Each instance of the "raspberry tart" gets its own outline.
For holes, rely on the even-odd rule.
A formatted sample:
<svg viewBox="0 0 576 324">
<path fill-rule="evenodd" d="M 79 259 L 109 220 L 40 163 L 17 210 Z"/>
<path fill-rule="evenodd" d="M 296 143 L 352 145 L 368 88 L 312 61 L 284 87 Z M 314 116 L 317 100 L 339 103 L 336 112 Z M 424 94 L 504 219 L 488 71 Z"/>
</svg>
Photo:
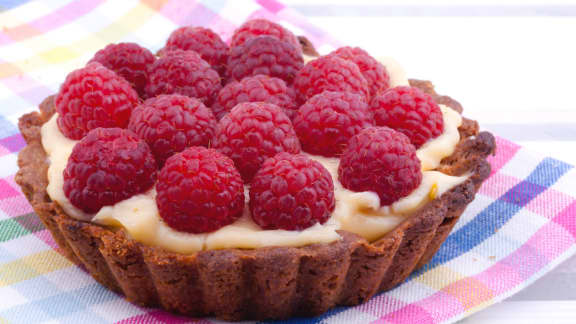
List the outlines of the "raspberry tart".
<svg viewBox="0 0 576 324">
<path fill-rule="evenodd" d="M 196 317 L 213 316 L 226 320 L 273 319 L 318 315 L 338 305 L 358 305 L 380 292 L 394 288 L 432 258 L 491 171 L 486 157 L 495 151 L 493 135 L 480 131 L 477 122 L 461 117 L 462 106 L 450 97 L 438 95 L 430 82 L 406 79 L 401 68 L 391 58 L 376 59 L 360 48 L 344 47 L 320 57 L 309 41 L 272 22 L 259 19 L 246 22 L 234 34 L 229 45 L 208 28 L 186 27 L 175 30 L 157 57 L 136 44 L 116 44 L 99 51 L 87 65 L 69 74 L 57 94 L 44 99 L 37 111 L 21 116 L 19 127 L 28 145 L 19 153 L 17 180 L 31 205 L 52 234 L 62 253 L 75 263 L 84 266 L 96 281 L 137 304 Z"/>
</svg>

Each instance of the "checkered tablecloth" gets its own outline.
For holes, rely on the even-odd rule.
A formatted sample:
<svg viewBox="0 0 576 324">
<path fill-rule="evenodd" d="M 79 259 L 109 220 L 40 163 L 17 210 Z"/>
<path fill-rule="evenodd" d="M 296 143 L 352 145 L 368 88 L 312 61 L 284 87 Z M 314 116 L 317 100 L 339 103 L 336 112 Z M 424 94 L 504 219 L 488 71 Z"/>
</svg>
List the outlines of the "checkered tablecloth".
<svg viewBox="0 0 576 324">
<path fill-rule="evenodd" d="M 66 73 L 85 64 L 95 51 L 111 42 L 130 41 L 139 43 L 155 51 L 160 48 L 171 31 L 180 25 L 202 25 L 210 27 L 228 39 L 235 26 L 252 17 L 264 17 L 278 21 L 298 34 L 305 34 L 324 53 L 339 45 L 335 39 L 277 1 L 177 1 L 173 0 L 115 1 L 87 0 L 7 1 L 0 1 L 0 128 L 0 323 L 60 322 L 65 323 L 123 323 L 188 322 L 193 320 L 174 316 L 162 311 L 137 307 L 99 285 L 83 270 L 73 265 L 58 253 L 53 239 L 35 215 L 14 181 L 17 153 L 25 144 L 16 127 L 18 116 L 33 110 L 44 97 L 56 92 Z M 498 153 L 490 159 L 494 171 L 431 263 L 395 290 L 381 294 L 361 306 L 335 309 L 317 318 L 288 321 L 298 323 L 450 323 L 506 298 L 537 279 L 574 253 L 576 232 L 576 172 L 571 165 L 532 153 L 509 141 L 498 137 Z M 208 319 L 198 323 L 213 323 L 217 321 Z"/>
</svg>

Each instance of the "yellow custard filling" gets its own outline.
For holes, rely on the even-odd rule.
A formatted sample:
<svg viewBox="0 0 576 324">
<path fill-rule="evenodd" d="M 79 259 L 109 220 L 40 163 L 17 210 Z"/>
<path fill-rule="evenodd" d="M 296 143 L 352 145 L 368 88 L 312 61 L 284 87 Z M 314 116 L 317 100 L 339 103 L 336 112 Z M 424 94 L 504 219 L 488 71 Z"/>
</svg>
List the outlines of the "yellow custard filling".
<svg viewBox="0 0 576 324">
<path fill-rule="evenodd" d="M 71 204 L 65 195 L 63 189 L 63 171 L 74 146 L 78 142 L 67 138 L 58 130 L 56 114 L 42 127 L 42 143 L 50 160 L 48 175 L 49 184 L 47 190 L 50 197 L 60 205 L 67 214 L 81 220 L 90 220 L 99 224 L 125 228 L 132 238 L 148 245 L 159 246 L 171 251 L 183 253 L 191 253 L 202 250 L 232 248 L 256 248 L 268 246 L 301 246 L 313 243 L 328 243 L 340 239 L 337 230 L 346 230 L 362 236 L 369 240 L 375 240 L 391 230 L 421 206 L 457 185 L 465 181 L 467 177 L 455 177 L 429 170 L 435 168 L 443 157 L 451 155 L 460 138 L 457 130 L 461 123 L 461 116 L 447 107 L 441 106 L 444 120 L 444 133 L 421 147 L 417 153 L 423 162 L 423 180 L 420 186 L 409 195 L 389 206 L 380 207 L 379 197 L 373 192 L 353 192 L 343 188 L 338 180 L 337 173 L 339 159 L 309 155 L 325 166 L 334 180 L 336 205 L 331 217 L 325 224 L 317 224 L 303 231 L 263 230 L 251 221 L 247 201 L 244 214 L 237 222 L 210 233 L 198 234 L 179 232 L 169 227 L 161 220 L 155 201 L 155 189 L 119 202 L 112 206 L 106 206 L 94 215 L 88 215 Z"/>
</svg>

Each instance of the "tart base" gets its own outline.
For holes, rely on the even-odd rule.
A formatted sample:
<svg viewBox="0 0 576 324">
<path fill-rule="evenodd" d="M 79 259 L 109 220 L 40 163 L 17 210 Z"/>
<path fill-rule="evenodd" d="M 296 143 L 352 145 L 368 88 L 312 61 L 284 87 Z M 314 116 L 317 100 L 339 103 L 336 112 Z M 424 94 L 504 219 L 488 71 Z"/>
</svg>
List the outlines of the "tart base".
<svg viewBox="0 0 576 324">
<path fill-rule="evenodd" d="M 411 272 L 427 263 L 440 247 L 490 171 L 486 157 L 495 151 L 495 139 L 489 132 L 478 132 L 478 123 L 464 118 L 460 128 L 461 140 L 453 155 L 444 159 L 438 170 L 450 175 L 471 174 L 470 178 L 434 200 L 377 241 L 371 242 L 350 232 L 340 231 L 341 240 L 328 244 L 316 244 L 300 247 L 269 247 L 250 250 L 240 249 L 209 250 L 187 255 L 167 251 L 157 247 L 146 246 L 128 237 L 124 230 L 117 230 L 86 222 L 79 221 L 65 214 L 46 192 L 48 160 L 41 143 L 40 128 L 54 113 L 53 95 L 45 99 L 39 110 L 23 116 L 18 125 L 28 145 L 19 154 L 16 180 L 35 211 L 50 231 L 65 256 L 73 262 L 86 268 L 93 278 L 106 287 L 125 296 L 130 302 L 149 307 L 160 307 L 169 311 L 194 317 L 213 316 L 226 320 L 271 319 L 319 315 L 338 305 L 357 305 L 369 299 L 375 294 L 392 288 L 405 280 Z M 411 80 L 411 84 L 425 90 L 439 102 L 461 112 L 461 105 L 449 97 L 436 95 L 431 82 Z"/>
</svg>

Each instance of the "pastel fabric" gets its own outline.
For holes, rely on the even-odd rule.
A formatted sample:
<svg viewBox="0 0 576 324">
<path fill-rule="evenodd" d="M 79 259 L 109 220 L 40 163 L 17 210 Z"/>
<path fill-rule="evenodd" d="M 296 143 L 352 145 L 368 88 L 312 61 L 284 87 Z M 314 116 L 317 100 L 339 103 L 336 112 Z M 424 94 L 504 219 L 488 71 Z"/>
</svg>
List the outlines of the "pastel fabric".
<svg viewBox="0 0 576 324">
<path fill-rule="evenodd" d="M 25 144 L 16 127 L 19 116 L 36 108 L 43 98 L 56 92 L 67 73 L 84 65 L 97 50 L 112 42 L 129 41 L 138 43 L 154 51 L 162 47 L 170 32 L 179 26 L 198 25 L 210 27 L 228 39 L 237 25 L 250 18 L 263 17 L 277 21 L 300 35 L 306 35 L 323 54 L 340 45 L 331 35 L 314 26 L 279 2 L 263 0 L 252 2 L 226 1 L 185 1 L 165 0 L 119 1 L 83 0 L 79 1 L 49 0 L 45 1 L 3 1 L 0 6 L 0 192 L 0 323 L 20 323 L 53 322 L 118 323 L 185 322 L 214 323 L 211 319 L 197 320 L 175 316 L 160 310 L 139 308 L 100 286 L 83 270 L 73 265 L 62 256 L 51 236 L 38 219 L 15 183 L 17 153 Z M 291 320 L 290 323 L 451 323 L 502 300 L 536 280 L 575 252 L 576 222 L 576 172 L 572 166 L 554 159 L 534 154 L 505 139 L 497 138 L 497 154 L 490 159 L 494 171 L 433 260 L 396 289 L 378 295 L 362 306 L 337 308 L 317 318 Z"/>
</svg>

